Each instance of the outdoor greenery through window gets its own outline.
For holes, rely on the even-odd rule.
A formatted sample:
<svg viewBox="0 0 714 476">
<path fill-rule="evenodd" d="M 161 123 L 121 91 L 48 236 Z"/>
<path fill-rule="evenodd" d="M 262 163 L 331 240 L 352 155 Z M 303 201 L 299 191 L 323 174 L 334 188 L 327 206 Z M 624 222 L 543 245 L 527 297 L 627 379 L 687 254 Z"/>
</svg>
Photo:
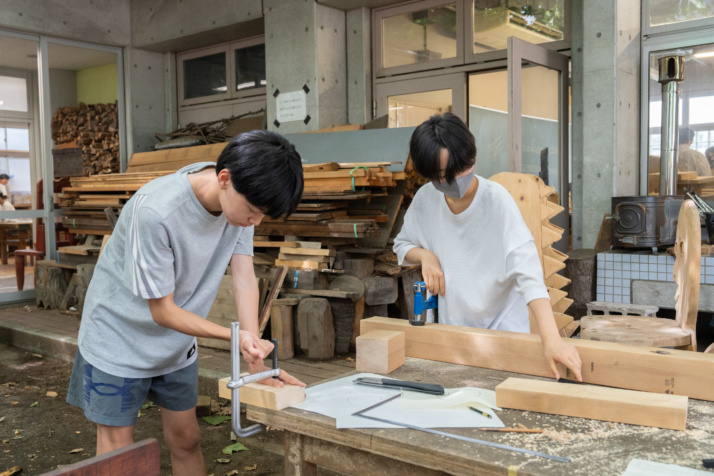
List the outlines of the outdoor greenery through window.
<svg viewBox="0 0 714 476">
<path fill-rule="evenodd" d="M 649 26 L 656 26 L 672 24 L 707 18 L 714 17 L 714 0 L 649 0 Z"/>
<path fill-rule="evenodd" d="M 473 53 L 478 53 L 506 49 L 508 37 L 512 36 L 536 44 L 560 40 L 564 39 L 564 0 L 474 0 Z"/>
</svg>

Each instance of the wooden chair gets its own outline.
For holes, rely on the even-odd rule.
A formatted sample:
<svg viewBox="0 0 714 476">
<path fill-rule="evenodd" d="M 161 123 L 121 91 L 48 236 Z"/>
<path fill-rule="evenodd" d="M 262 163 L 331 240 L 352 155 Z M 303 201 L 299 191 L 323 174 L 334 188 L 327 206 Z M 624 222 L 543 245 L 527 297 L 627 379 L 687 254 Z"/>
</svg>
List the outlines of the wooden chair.
<svg viewBox="0 0 714 476">
<path fill-rule="evenodd" d="M 674 245 L 675 261 L 673 273 L 677 289 L 675 295 L 675 320 L 655 317 L 618 315 L 584 316 L 581 320 L 581 338 L 586 339 L 655 347 L 673 347 L 696 351 L 697 347 L 696 334 L 696 325 L 699 297 L 701 258 L 701 226 L 697 208 L 691 200 L 686 200 L 682 205 L 678 217 L 676 240 Z"/>
<path fill-rule="evenodd" d="M 144 440 L 129 446 L 73 464 L 65 466 L 44 474 L 43 476 L 133 476 L 137 475 L 148 476 L 158 476 L 160 472 L 160 450 L 158 441 L 152 438 Z"/>
</svg>

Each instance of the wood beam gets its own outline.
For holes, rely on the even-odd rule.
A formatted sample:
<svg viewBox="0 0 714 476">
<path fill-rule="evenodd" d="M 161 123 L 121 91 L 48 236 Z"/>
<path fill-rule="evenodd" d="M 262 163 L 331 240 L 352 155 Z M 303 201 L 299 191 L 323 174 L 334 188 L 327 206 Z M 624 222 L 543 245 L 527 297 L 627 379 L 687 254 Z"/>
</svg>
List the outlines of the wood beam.
<svg viewBox="0 0 714 476">
<path fill-rule="evenodd" d="M 564 339 L 577 348 L 583 361 L 582 374 L 584 382 L 613 387 L 667 394 L 685 395 L 691 398 L 714 401 L 714 354 L 644 347 L 577 339 Z M 406 343 L 406 356 L 545 377 L 551 377 L 544 355 L 540 337 L 536 335 L 429 323 L 420 327 L 410 325 L 408 321 L 381 317 L 361 320 L 361 334 L 376 330 L 405 331 Z M 559 366 L 561 376 L 570 379 L 575 377 L 565 367 Z"/>
<path fill-rule="evenodd" d="M 688 397 L 679 395 L 667 395 L 605 387 L 516 378 L 509 378 L 496 387 L 496 402 L 499 407 L 584 418 L 678 430 L 685 430 L 686 425 Z"/>
</svg>

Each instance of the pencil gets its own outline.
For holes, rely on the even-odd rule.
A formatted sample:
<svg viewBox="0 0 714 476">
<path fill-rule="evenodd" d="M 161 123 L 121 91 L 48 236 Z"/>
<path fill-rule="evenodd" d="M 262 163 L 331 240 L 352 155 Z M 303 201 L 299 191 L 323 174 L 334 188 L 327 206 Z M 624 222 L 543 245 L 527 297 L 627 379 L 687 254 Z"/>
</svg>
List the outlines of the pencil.
<svg viewBox="0 0 714 476">
<path fill-rule="evenodd" d="M 489 418 L 493 418 L 492 415 L 486 412 L 480 410 L 471 406 L 468 407 L 468 408 L 484 416 Z"/>
</svg>

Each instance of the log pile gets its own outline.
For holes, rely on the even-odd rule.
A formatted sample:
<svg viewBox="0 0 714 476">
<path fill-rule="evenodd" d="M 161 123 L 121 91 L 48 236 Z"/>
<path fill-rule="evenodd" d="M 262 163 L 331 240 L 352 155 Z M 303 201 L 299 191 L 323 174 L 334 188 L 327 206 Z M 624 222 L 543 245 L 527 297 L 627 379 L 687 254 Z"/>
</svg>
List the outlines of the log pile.
<svg viewBox="0 0 714 476">
<path fill-rule="evenodd" d="M 99 104 L 87 105 L 81 102 L 77 108 L 67 107 L 59 108 L 53 116 L 51 124 L 51 136 L 57 147 L 68 144 L 75 144 L 82 149 L 85 176 L 100 174 L 109 174 L 119 172 L 119 142 L 117 110 L 117 104 Z"/>
</svg>

